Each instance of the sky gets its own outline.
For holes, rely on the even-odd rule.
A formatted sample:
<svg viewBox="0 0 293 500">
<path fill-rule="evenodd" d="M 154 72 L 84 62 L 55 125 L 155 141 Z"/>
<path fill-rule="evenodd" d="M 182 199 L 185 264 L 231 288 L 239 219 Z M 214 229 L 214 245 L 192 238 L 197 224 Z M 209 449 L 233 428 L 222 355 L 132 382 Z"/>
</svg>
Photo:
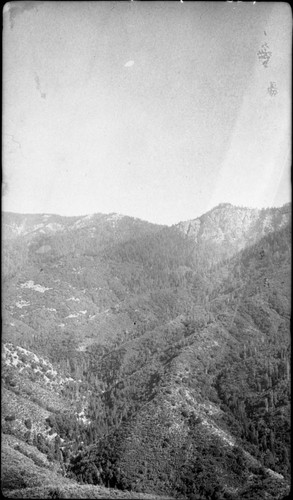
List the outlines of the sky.
<svg viewBox="0 0 293 500">
<path fill-rule="evenodd" d="M 292 14 L 289 4 L 280 2 L 146 2 L 27 1 L 6 3 L 3 12 L 3 114 L 2 159 L 3 169 L 2 210 L 23 213 L 52 213 L 64 215 L 80 215 L 115 212 L 166 225 L 198 217 L 218 204 L 226 202 L 239 206 L 258 207 L 280 206 L 291 201 L 291 50 Z"/>
</svg>

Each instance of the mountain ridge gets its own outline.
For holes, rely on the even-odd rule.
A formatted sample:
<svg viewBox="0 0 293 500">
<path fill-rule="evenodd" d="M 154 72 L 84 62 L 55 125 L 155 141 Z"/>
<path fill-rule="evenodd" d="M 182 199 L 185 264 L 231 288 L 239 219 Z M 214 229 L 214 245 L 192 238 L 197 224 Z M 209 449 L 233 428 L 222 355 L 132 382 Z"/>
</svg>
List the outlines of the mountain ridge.
<svg viewBox="0 0 293 500">
<path fill-rule="evenodd" d="M 256 208 L 237 206 L 230 203 L 223 202 L 193 219 L 188 219 L 167 225 L 168 224 L 155 223 L 145 220 L 139 217 L 136 217 L 113 212 L 106 214 L 100 212 L 82 215 L 76 215 L 68 216 L 52 213 L 25 213 L 6 211 L 2 211 L 2 219 L 13 219 L 26 218 L 40 220 L 45 218 L 50 219 L 48 218 L 71 221 L 70 220 L 75 222 L 89 219 L 100 218 L 125 218 L 132 219 L 157 226 L 165 227 L 169 227 L 189 224 L 195 221 L 203 219 L 215 211 L 225 208 L 238 209 L 238 210 L 247 211 L 258 213 L 262 211 L 276 210 L 283 211 L 289 211 L 292 202 L 287 202 L 279 207 L 263 208 Z"/>
<path fill-rule="evenodd" d="M 260 211 L 258 219 L 253 216 L 245 231 L 236 233 L 236 242 L 223 245 L 218 241 L 217 219 L 228 236 L 235 220 L 242 220 L 243 209 L 225 205 L 201 216 L 204 229 L 197 240 L 180 227 L 157 226 L 128 218 L 90 217 L 69 231 L 52 229 L 46 234 L 35 231 L 6 239 L 4 250 L 3 353 L 6 361 L 3 375 L 5 387 L 3 425 L 5 440 L 15 435 L 21 442 L 20 448 L 25 450 L 25 443 L 43 452 L 42 463 L 48 455 L 57 468 L 60 482 L 65 472 L 67 479 L 140 493 L 191 498 L 261 499 L 260 487 L 264 482 L 267 499 L 282 498 L 288 490 L 290 440 L 288 434 L 290 390 L 289 385 L 290 253 L 291 227 L 289 207 Z M 23 494 L 13 483 L 14 467 L 4 473 L 10 490 L 20 497 L 29 493 L 29 477 L 23 484 Z M 252 223 L 251 237 L 240 249 Z M 13 405 L 24 409 L 13 416 Z M 62 386 L 57 381 L 68 377 L 68 383 Z M 30 414 L 39 416 L 26 423 Z M 49 409 L 42 406 L 46 399 Z M 11 458 L 14 450 L 7 450 Z"/>
</svg>

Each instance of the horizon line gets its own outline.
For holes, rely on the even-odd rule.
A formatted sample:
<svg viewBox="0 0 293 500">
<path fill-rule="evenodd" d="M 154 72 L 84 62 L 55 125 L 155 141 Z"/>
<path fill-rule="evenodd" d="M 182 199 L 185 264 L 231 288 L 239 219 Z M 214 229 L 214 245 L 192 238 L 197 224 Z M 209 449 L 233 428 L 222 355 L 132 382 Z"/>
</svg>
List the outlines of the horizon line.
<svg viewBox="0 0 293 500">
<path fill-rule="evenodd" d="M 166 226 L 171 227 L 182 222 L 199 219 L 201 217 L 220 207 L 228 206 L 239 209 L 258 210 L 266 210 L 282 208 L 292 203 L 292 200 L 279 206 L 275 206 L 257 207 L 238 205 L 234 205 L 229 202 L 222 202 L 216 205 L 212 208 L 204 212 L 200 215 L 193 218 L 186 219 L 182 219 L 177 222 L 169 224 L 163 223 L 152 222 L 133 215 L 128 215 L 117 212 L 111 212 L 107 213 L 99 212 L 94 212 L 85 214 L 71 215 L 66 215 L 50 212 L 17 212 L 10 210 L 2 210 L 2 215 L 6 214 L 10 214 L 26 216 L 53 216 L 69 218 L 78 218 L 99 215 L 104 216 L 119 215 L 122 217 L 126 217 L 140 220 L 147 223 L 162 226 Z"/>
</svg>

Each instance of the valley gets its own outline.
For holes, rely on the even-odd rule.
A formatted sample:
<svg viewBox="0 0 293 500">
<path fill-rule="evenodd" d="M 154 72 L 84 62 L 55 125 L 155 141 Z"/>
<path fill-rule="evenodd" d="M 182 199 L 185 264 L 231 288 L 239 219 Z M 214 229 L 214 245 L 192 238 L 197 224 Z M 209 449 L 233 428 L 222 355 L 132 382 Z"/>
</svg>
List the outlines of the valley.
<svg viewBox="0 0 293 500">
<path fill-rule="evenodd" d="M 32 215 L 3 213 L 2 288 L 2 493 L 9 498 L 123 498 L 212 500 L 285 499 L 290 490 L 291 314 L 291 204 L 260 210 L 221 204 L 199 218 L 167 227 L 116 214 L 69 217 L 48 214 Z"/>
</svg>

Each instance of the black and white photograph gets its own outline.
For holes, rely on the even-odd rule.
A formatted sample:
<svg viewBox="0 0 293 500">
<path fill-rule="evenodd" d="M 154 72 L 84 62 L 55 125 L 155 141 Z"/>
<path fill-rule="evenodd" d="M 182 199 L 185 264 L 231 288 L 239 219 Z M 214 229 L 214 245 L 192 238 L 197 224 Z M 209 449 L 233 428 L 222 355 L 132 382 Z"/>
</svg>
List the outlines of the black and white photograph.
<svg viewBox="0 0 293 500">
<path fill-rule="evenodd" d="M 1 491 L 4 498 L 154 500 L 287 500 L 291 490 L 291 311 L 292 9 L 287 2 L 193 1 L 27 1 L 2 3 L 2 236 Z"/>
</svg>

